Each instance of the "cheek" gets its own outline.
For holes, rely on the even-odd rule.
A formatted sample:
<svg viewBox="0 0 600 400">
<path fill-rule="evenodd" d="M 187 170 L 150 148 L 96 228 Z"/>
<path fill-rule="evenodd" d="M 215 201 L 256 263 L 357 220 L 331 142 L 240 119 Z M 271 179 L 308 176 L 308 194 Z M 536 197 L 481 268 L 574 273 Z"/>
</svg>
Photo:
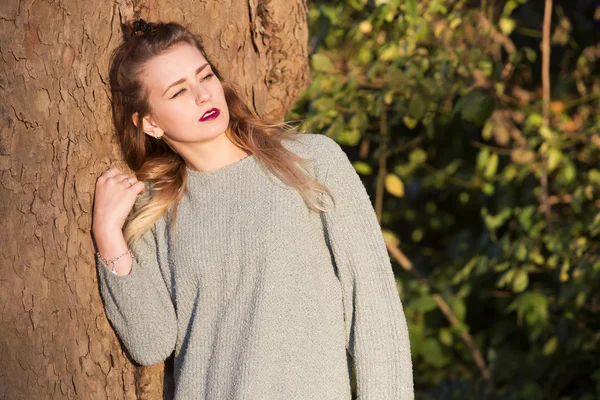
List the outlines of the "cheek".
<svg viewBox="0 0 600 400">
<path fill-rule="evenodd" d="M 195 103 L 192 101 L 187 101 L 187 99 L 180 99 L 180 101 L 174 102 L 167 107 L 163 110 L 163 114 L 166 120 L 170 123 L 176 123 L 185 119 L 186 115 L 188 120 L 190 115 L 190 114 L 195 106 Z"/>
<path fill-rule="evenodd" d="M 226 103 L 224 91 L 222 86 L 220 82 L 217 81 L 217 82 L 213 88 L 212 91 L 214 97 L 218 97 L 220 99 L 221 103 Z"/>
</svg>

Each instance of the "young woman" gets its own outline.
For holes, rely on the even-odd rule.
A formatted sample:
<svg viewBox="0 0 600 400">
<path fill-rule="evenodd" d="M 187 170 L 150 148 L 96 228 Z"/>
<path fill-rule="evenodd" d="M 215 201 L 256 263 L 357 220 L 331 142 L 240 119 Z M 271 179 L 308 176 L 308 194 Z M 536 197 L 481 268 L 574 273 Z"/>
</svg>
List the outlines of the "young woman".
<svg viewBox="0 0 600 400">
<path fill-rule="evenodd" d="M 287 125 L 270 125 L 255 117 L 209 61 L 199 38 L 177 23 L 150 23 L 140 20 L 124 28 L 125 40 L 112 54 L 110 72 L 113 118 L 123 155 L 135 177 L 112 167 L 97 178 L 93 222 L 101 294 L 109 320 L 133 360 L 145 366 L 161 362 L 174 353 L 175 399 L 345 399 L 351 399 L 351 367 L 355 366 L 358 398 L 365 400 L 413 399 L 412 367 L 406 322 L 383 238 L 366 190 L 341 147 L 325 135 L 292 133 Z"/>
</svg>

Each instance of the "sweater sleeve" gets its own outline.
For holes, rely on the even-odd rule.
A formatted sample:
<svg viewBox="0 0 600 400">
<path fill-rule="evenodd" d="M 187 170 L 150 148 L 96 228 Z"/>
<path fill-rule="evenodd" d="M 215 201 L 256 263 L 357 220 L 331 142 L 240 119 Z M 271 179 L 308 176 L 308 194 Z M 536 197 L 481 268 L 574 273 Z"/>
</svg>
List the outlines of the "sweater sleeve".
<svg viewBox="0 0 600 400">
<path fill-rule="evenodd" d="M 167 245 L 163 218 L 161 216 L 152 228 L 133 244 L 131 248 L 135 256 L 130 274 L 123 276 L 114 275 L 96 255 L 96 264 L 99 271 L 99 285 L 105 308 L 105 312 L 115 331 L 133 360 L 142 365 L 153 365 L 166 359 L 174 351 L 177 335 L 177 322 L 175 310 L 166 282 L 160 268 L 167 269 Z"/>
<path fill-rule="evenodd" d="M 321 135 L 323 143 L 319 145 L 324 173 L 323 183 L 332 191 L 335 201 L 334 211 L 322 213 L 328 238 L 334 258 L 342 290 L 347 338 L 347 349 L 352 358 L 356 373 L 358 400 L 396 399 L 405 400 L 414 399 L 412 365 L 407 325 L 387 250 L 376 215 L 364 185 L 341 147 L 331 138 Z"/>
</svg>

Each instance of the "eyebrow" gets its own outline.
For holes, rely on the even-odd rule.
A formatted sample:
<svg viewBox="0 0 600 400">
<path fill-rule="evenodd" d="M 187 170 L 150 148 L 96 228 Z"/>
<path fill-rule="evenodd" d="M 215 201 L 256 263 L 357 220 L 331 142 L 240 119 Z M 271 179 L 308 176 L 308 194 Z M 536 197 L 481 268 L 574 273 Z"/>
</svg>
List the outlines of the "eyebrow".
<svg viewBox="0 0 600 400">
<path fill-rule="evenodd" d="M 185 82 L 185 78 L 182 78 L 168 86 L 165 90 L 162 95 L 164 96 L 168 90 L 172 87 Z M 206 63 L 197 68 L 195 73 L 196 75 L 209 65 L 210 64 Z"/>
</svg>

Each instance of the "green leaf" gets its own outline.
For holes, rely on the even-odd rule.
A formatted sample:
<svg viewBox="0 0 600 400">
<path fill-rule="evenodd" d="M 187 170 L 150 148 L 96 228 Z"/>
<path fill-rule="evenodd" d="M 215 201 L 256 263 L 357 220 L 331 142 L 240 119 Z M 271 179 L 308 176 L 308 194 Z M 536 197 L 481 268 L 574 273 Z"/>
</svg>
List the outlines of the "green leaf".
<svg viewBox="0 0 600 400">
<path fill-rule="evenodd" d="M 491 140 L 492 137 L 493 127 L 492 123 L 489 122 L 491 121 L 487 121 L 484 126 L 482 130 L 482 138 L 487 141 Z"/>
<path fill-rule="evenodd" d="M 404 124 L 410 129 L 412 130 L 413 129 L 417 126 L 418 122 L 419 121 L 408 116 L 404 116 L 403 119 Z"/>
<path fill-rule="evenodd" d="M 600 171 L 596 169 L 591 169 L 588 173 L 588 177 L 589 181 L 596 184 L 596 185 L 600 185 Z"/>
<path fill-rule="evenodd" d="M 533 324 L 543 324 L 547 323 L 548 317 L 548 300 L 546 296 L 538 292 L 527 291 L 519 295 L 507 308 L 508 312 L 516 310 L 519 323 L 521 323 L 523 318 L 526 314 L 530 314 Z"/>
<path fill-rule="evenodd" d="M 404 72 L 396 69 L 390 69 L 384 76 L 384 80 L 390 87 L 394 88 L 399 89 L 403 88 L 409 84 L 409 79 Z M 397 53 L 397 49 L 395 49 L 394 52 Z"/>
<path fill-rule="evenodd" d="M 494 271 L 499 272 L 505 271 L 509 266 L 510 264 L 507 262 L 503 262 L 505 263 L 501 263 L 494 266 L 493 269 Z"/>
<path fill-rule="evenodd" d="M 437 308 L 437 303 L 434 298 L 430 295 L 423 295 L 414 300 L 410 303 L 410 307 L 419 312 L 428 312 L 433 310 Z"/>
<path fill-rule="evenodd" d="M 510 282 L 511 282 L 516 271 L 517 270 L 511 269 L 509 269 L 504 273 L 498 281 L 496 285 L 496 286 L 500 288 L 504 287 Z"/>
<path fill-rule="evenodd" d="M 478 66 L 481 71 L 484 75 L 485 77 L 489 77 L 492 75 L 493 71 L 493 65 L 492 61 L 488 60 L 481 60 L 478 64 Z"/>
<path fill-rule="evenodd" d="M 345 145 L 353 146 L 357 144 L 360 140 L 361 136 L 359 131 L 355 129 L 351 129 L 346 126 L 342 117 L 338 116 L 332 123 L 326 132 L 326 136 L 328 136 L 334 139 L 339 143 Z"/>
<path fill-rule="evenodd" d="M 484 174 L 485 177 L 489 179 L 493 178 L 497 171 L 499 158 L 497 153 L 492 153 L 487 164 Z"/>
<path fill-rule="evenodd" d="M 575 305 L 577 309 L 581 309 L 581 308 L 584 304 L 586 300 L 586 293 L 582 291 L 577 294 L 575 300 Z"/>
<path fill-rule="evenodd" d="M 423 117 L 427 109 L 427 106 L 425 100 L 421 94 L 415 93 L 412 97 L 409 104 L 409 112 L 412 117 L 419 120 Z"/>
<path fill-rule="evenodd" d="M 424 233 L 422 229 L 416 229 L 412 232 L 411 236 L 411 240 L 412 238 L 413 242 L 418 243 L 423 239 Z"/>
<path fill-rule="evenodd" d="M 359 61 L 362 65 L 366 65 L 373 61 L 373 53 L 371 48 L 367 46 L 363 46 L 359 49 L 357 57 Z"/>
<path fill-rule="evenodd" d="M 352 164 L 355 168 L 355 169 L 359 174 L 367 176 L 372 174 L 372 168 L 369 164 L 362 161 L 356 161 Z"/>
<path fill-rule="evenodd" d="M 518 6 L 517 2 L 513 0 L 509 0 L 505 5 L 503 10 L 502 12 L 502 16 L 505 17 L 509 17 L 512 13 L 514 9 Z"/>
<path fill-rule="evenodd" d="M 542 126 L 543 122 L 543 118 L 541 114 L 537 113 L 531 113 L 527 118 L 525 124 L 525 128 L 526 130 L 530 130 L 537 129 Z"/>
<path fill-rule="evenodd" d="M 476 265 L 479 260 L 479 256 L 475 256 L 454 276 L 451 282 L 455 285 L 459 283 L 468 279 L 472 271 Z"/>
<path fill-rule="evenodd" d="M 481 188 L 482 192 L 487 195 L 490 196 L 491 196 L 494 194 L 495 190 L 495 188 L 493 184 L 489 183 L 484 183 Z"/>
<path fill-rule="evenodd" d="M 522 242 L 521 242 L 517 244 L 517 249 L 515 252 L 515 258 L 519 261 L 524 261 L 526 258 L 528 253 L 526 245 Z"/>
<path fill-rule="evenodd" d="M 448 303 L 449 305 L 456 317 L 460 322 L 464 322 L 465 321 L 466 313 L 466 306 L 463 300 L 455 296 L 453 296 L 448 299 Z"/>
<path fill-rule="evenodd" d="M 451 346 L 453 341 L 453 336 L 451 330 L 447 328 L 441 328 L 439 331 L 438 336 L 441 343 L 447 346 Z"/>
<path fill-rule="evenodd" d="M 414 20 L 418 18 L 419 14 L 417 6 L 417 0 L 407 0 L 406 3 L 407 11 L 407 15 Z"/>
<path fill-rule="evenodd" d="M 311 107 L 312 107 L 316 110 L 322 112 L 335 108 L 336 103 L 334 99 L 327 97 L 321 97 L 311 103 Z"/>
<path fill-rule="evenodd" d="M 452 20 L 451 20 L 449 24 L 449 28 L 452 30 L 456 29 L 462 22 L 462 19 L 460 18 L 456 18 Z"/>
<path fill-rule="evenodd" d="M 447 365 L 449 361 L 448 357 L 444 355 L 442 348 L 437 340 L 431 338 L 427 338 L 423 343 L 421 347 L 421 353 L 426 363 L 430 364 L 435 367 L 441 368 Z"/>
<path fill-rule="evenodd" d="M 414 35 L 414 39 L 416 43 L 420 43 L 425 42 L 429 39 L 431 33 L 427 21 L 423 20 L 420 20 L 416 25 L 416 30 Z"/>
<path fill-rule="evenodd" d="M 516 24 L 514 20 L 509 18 L 503 18 L 505 17 L 501 18 L 499 22 L 499 26 L 501 30 L 505 35 L 509 35 L 512 33 L 516 26 Z"/>
<path fill-rule="evenodd" d="M 523 270 L 518 270 L 515 274 L 513 280 L 512 287 L 513 285 L 513 291 L 517 293 L 522 292 L 527 288 L 529 282 L 529 278 L 527 272 Z"/>
<path fill-rule="evenodd" d="M 312 55 L 311 62 L 312 66 L 315 70 L 323 72 L 329 72 L 333 70 L 333 65 L 330 60 L 326 55 L 319 53 Z"/>
<path fill-rule="evenodd" d="M 575 166 L 571 161 L 567 160 L 566 159 L 564 163 L 563 161 L 563 168 L 562 168 L 560 173 L 561 177 L 565 180 L 566 183 L 571 183 L 575 179 L 577 175 L 577 171 Z"/>
<path fill-rule="evenodd" d="M 532 221 L 533 214 L 535 210 L 535 207 L 531 206 L 527 206 L 522 209 L 518 216 L 518 220 L 521 225 L 526 231 L 530 230 L 533 224 L 533 219 Z"/>
<path fill-rule="evenodd" d="M 477 159 L 477 169 L 482 171 L 486 169 L 489 159 L 490 155 L 490 151 L 486 146 L 479 151 Z"/>
<path fill-rule="evenodd" d="M 508 182 L 511 182 L 517 175 L 517 169 L 514 164 L 510 164 L 505 167 L 503 171 L 503 175 L 504 179 Z"/>
<path fill-rule="evenodd" d="M 548 140 L 551 140 L 555 138 L 556 136 L 556 134 L 549 128 L 545 126 L 543 126 L 539 128 L 539 132 L 542 137 Z"/>
<path fill-rule="evenodd" d="M 358 129 L 362 131 L 365 127 L 367 125 L 368 121 L 366 114 L 367 113 L 359 112 L 355 114 L 354 114 L 348 123 L 349 128 Z"/>
<path fill-rule="evenodd" d="M 508 208 L 503 209 L 501 212 L 495 215 L 490 214 L 486 208 L 484 208 L 480 211 L 486 225 L 490 231 L 495 231 L 500 227 L 505 224 L 512 215 L 512 209 Z"/>
<path fill-rule="evenodd" d="M 536 264 L 541 266 L 542 265 L 546 262 L 546 260 L 542 254 L 536 251 L 534 251 L 529 254 L 529 259 L 535 263 Z"/>
<path fill-rule="evenodd" d="M 354 146 L 358 144 L 361 138 L 361 134 L 359 130 L 355 129 L 351 129 L 347 128 L 348 129 L 342 129 L 339 135 L 337 136 L 340 143 L 351 146 Z"/>
<path fill-rule="evenodd" d="M 556 350 L 558 346 L 559 342 L 557 337 L 555 336 L 554 336 L 548 340 L 544 346 L 543 350 L 543 354 L 547 356 L 549 356 L 553 354 Z"/>
<path fill-rule="evenodd" d="M 531 48 L 527 47 L 526 47 L 522 49 L 524 50 L 526 59 L 531 63 L 533 63 L 535 62 L 537 58 L 537 54 L 536 51 Z"/>
<path fill-rule="evenodd" d="M 426 151 L 420 148 L 418 148 L 410 152 L 409 157 L 409 161 L 413 164 L 420 165 L 426 162 L 427 158 L 427 154 Z"/>
<path fill-rule="evenodd" d="M 483 126 L 491 115 L 495 106 L 493 97 L 486 92 L 480 89 L 474 89 L 458 100 L 453 110 L 453 114 L 459 113 L 463 119 L 476 125 Z"/>
<path fill-rule="evenodd" d="M 440 88 L 439 84 L 434 81 L 433 79 L 429 78 L 423 78 L 419 83 L 419 84 L 425 93 L 425 94 L 431 98 L 435 98 L 439 96 L 440 94 Z"/>
</svg>

